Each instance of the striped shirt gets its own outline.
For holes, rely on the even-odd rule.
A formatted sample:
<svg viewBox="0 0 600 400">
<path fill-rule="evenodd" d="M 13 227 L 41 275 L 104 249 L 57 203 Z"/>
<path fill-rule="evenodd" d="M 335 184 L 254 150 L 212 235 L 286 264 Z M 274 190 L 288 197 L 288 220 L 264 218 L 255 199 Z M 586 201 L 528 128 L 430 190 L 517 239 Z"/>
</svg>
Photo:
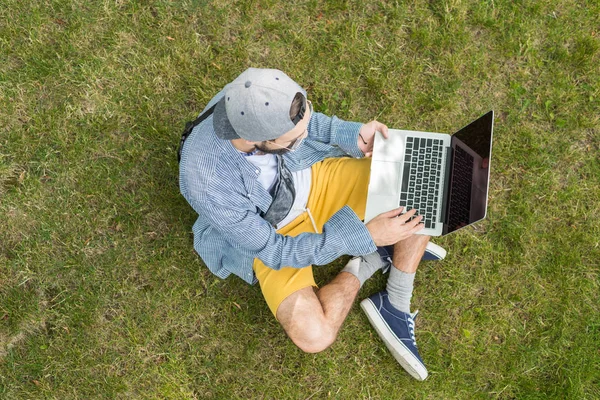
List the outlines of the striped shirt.
<svg viewBox="0 0 600 400">
<path fill-rule="evenodd" d="M 346 206 L 333 215 L 324 225 L 321 233 L 305 233 L 294 237 L 284 236 L 260 216 L 259 211 L 267 212 L 272 200 L 271 194 L 258 182 L 259 169 L 253 165 L 226 140 L 219 139 L 215 134 L 211 115 L 206 120 L 195 127 L 185 142 L 182 150 L 179 181 L 181 193 L 199 216 L 193 227 L 194 247 L 210 271 L 222 279 L 233 273 L 248 283 L 256 283 L 252 267 L 254 258 L 258 258 L 268 267 L 277 270 L 283 267 L 303 268 L 309 265 L 325 265 L 343 255 L 364 255 L 375 251 L 376 247 L 366 227 L 350 207 Z M 286 153 L 284 157 L 287 167 L 293 172 L 308 168 L 317 162 L 329 157 L 353 156 L 358 158 L 364 156 L 357 144 L 359 131 L 362 124 L 314 113 L 311 117 L 308 128 L 308 136 L 295 152 Z M 210 101 L 205 110 L 217 102 L 224 95 L 222 91 Z"/>
</svg>

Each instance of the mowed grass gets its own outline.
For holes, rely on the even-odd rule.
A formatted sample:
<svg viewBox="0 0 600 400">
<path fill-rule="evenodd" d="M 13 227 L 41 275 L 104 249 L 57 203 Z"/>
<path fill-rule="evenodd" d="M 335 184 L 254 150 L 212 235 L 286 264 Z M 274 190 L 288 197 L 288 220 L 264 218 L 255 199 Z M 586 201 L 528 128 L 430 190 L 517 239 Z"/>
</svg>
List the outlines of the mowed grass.
<svg viewBox="0 0 600 400">
<path fill-rule="evenodd" d="M 263 398 L 600 399 L 600 218 L 600 4 L 596 1 L 433 1 L 429 2 L 309 1 L 29 1 L 3 0 L 0 9 L 0 399 L 154 398 L 159 399 Z M 288 340 L 262 300 L 260 290 L 232 277 L 224 281 L 213 278 L 193 251 L 191 227 L 197 216 L 178 193 L 176 149 L 184 122 L 195 117 L 213 95 L 248 66 L 281 68 L 306 88 L 317 111 L 364 123 L 375 118 L 393 127 L 450 133 L 492 108 L 497 112 L 488 216 L 484 222 L 436 241 L 450 252 L 442 263 L 424 263 L 418 272 L 413 305 L 420 310 L 416 332 L 420 351 L 431 374 L 426 382 L 416 382 L 398 366 L 356 305 L 332 348 L 318 355 L 303 354 Z M 316 269 L 317 282 L 325 284 L 346 262 L 346 258 Z M 359 300 L 384 287 L 386 278 L 378 274 L 359 292 Z"/>
</svg>

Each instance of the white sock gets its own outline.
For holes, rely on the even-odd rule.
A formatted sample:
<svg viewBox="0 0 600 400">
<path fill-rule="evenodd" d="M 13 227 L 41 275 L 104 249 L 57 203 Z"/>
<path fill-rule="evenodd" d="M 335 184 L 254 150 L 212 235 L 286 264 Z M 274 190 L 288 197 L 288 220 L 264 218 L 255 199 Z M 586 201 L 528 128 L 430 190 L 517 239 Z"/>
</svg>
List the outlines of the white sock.
<svg viewBox="0 0 600 400">
<path fill-rule="evenodd" d="M 387 288 L 388 298 L 391 304 L 398 310 L 406 313 L 410 313 L 410 302 L 412 296 L 415 273 L 406 273 L 392 266 L 390 270 L 390 274 L 387 283 Z"/>
<path fill-rule="evenodd" d="M 360 282 L 360 286 L 376 272 L 389 264 L 381 258 L 380 254 L 377 251 L 370 254 L 351 259 L 342 271 L 352 273 Z"/>
</svg>

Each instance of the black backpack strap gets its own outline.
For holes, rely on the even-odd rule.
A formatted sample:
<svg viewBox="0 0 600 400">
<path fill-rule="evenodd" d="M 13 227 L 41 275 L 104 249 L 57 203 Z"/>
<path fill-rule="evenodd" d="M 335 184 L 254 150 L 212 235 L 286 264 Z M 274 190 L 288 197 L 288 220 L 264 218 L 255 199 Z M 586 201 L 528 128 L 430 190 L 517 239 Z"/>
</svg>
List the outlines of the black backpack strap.
<svg viewBox="0 0 600 400">
<path fill-rule="evenodd" d="M 181 159 L 181 154 L 184 143 L 187 138 L 191 133 L 193 129 L 212 114 L 217 104 L 215 104 L 203 113 L 197 118 L 193 121 L 189 121 L 185 123 L 185 128 L 182 134 L 177 153 L 178 164 Z"/>
</svg>

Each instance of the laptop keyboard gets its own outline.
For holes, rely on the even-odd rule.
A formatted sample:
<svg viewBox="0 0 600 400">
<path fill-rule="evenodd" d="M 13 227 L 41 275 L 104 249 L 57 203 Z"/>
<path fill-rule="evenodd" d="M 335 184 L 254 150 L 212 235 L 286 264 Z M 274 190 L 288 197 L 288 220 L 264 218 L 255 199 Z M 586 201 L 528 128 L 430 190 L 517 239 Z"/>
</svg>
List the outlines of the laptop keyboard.
<svg viewBox="0 0 600 400">
<path fill-rule="evenodd" d="M 450 198 L 452 199 L 451 208 L 448 218 L 448 225 L 456 229 L 469 224 L 470 216 L 470 209 L 472 182 L 473 166 L 474 159 L 470 154 L 460 147 L 456 146 L 454 149 L 454 153 L 452 180 Z"/>
<path fill-rule="evenodd" d="M 402 185 L 399 205 L 405 207 L 406 211 L 417 209 L 416 215 L 422 215 L 425 228 L 435 229 L 438 221 L 438 201 L 440 190 L 440 181 L 442 170 L 442 159 L 443 149 L 442 140 L 410 137 L 406 137 L 405 161 L 403 172 Z"/>
</svg>

